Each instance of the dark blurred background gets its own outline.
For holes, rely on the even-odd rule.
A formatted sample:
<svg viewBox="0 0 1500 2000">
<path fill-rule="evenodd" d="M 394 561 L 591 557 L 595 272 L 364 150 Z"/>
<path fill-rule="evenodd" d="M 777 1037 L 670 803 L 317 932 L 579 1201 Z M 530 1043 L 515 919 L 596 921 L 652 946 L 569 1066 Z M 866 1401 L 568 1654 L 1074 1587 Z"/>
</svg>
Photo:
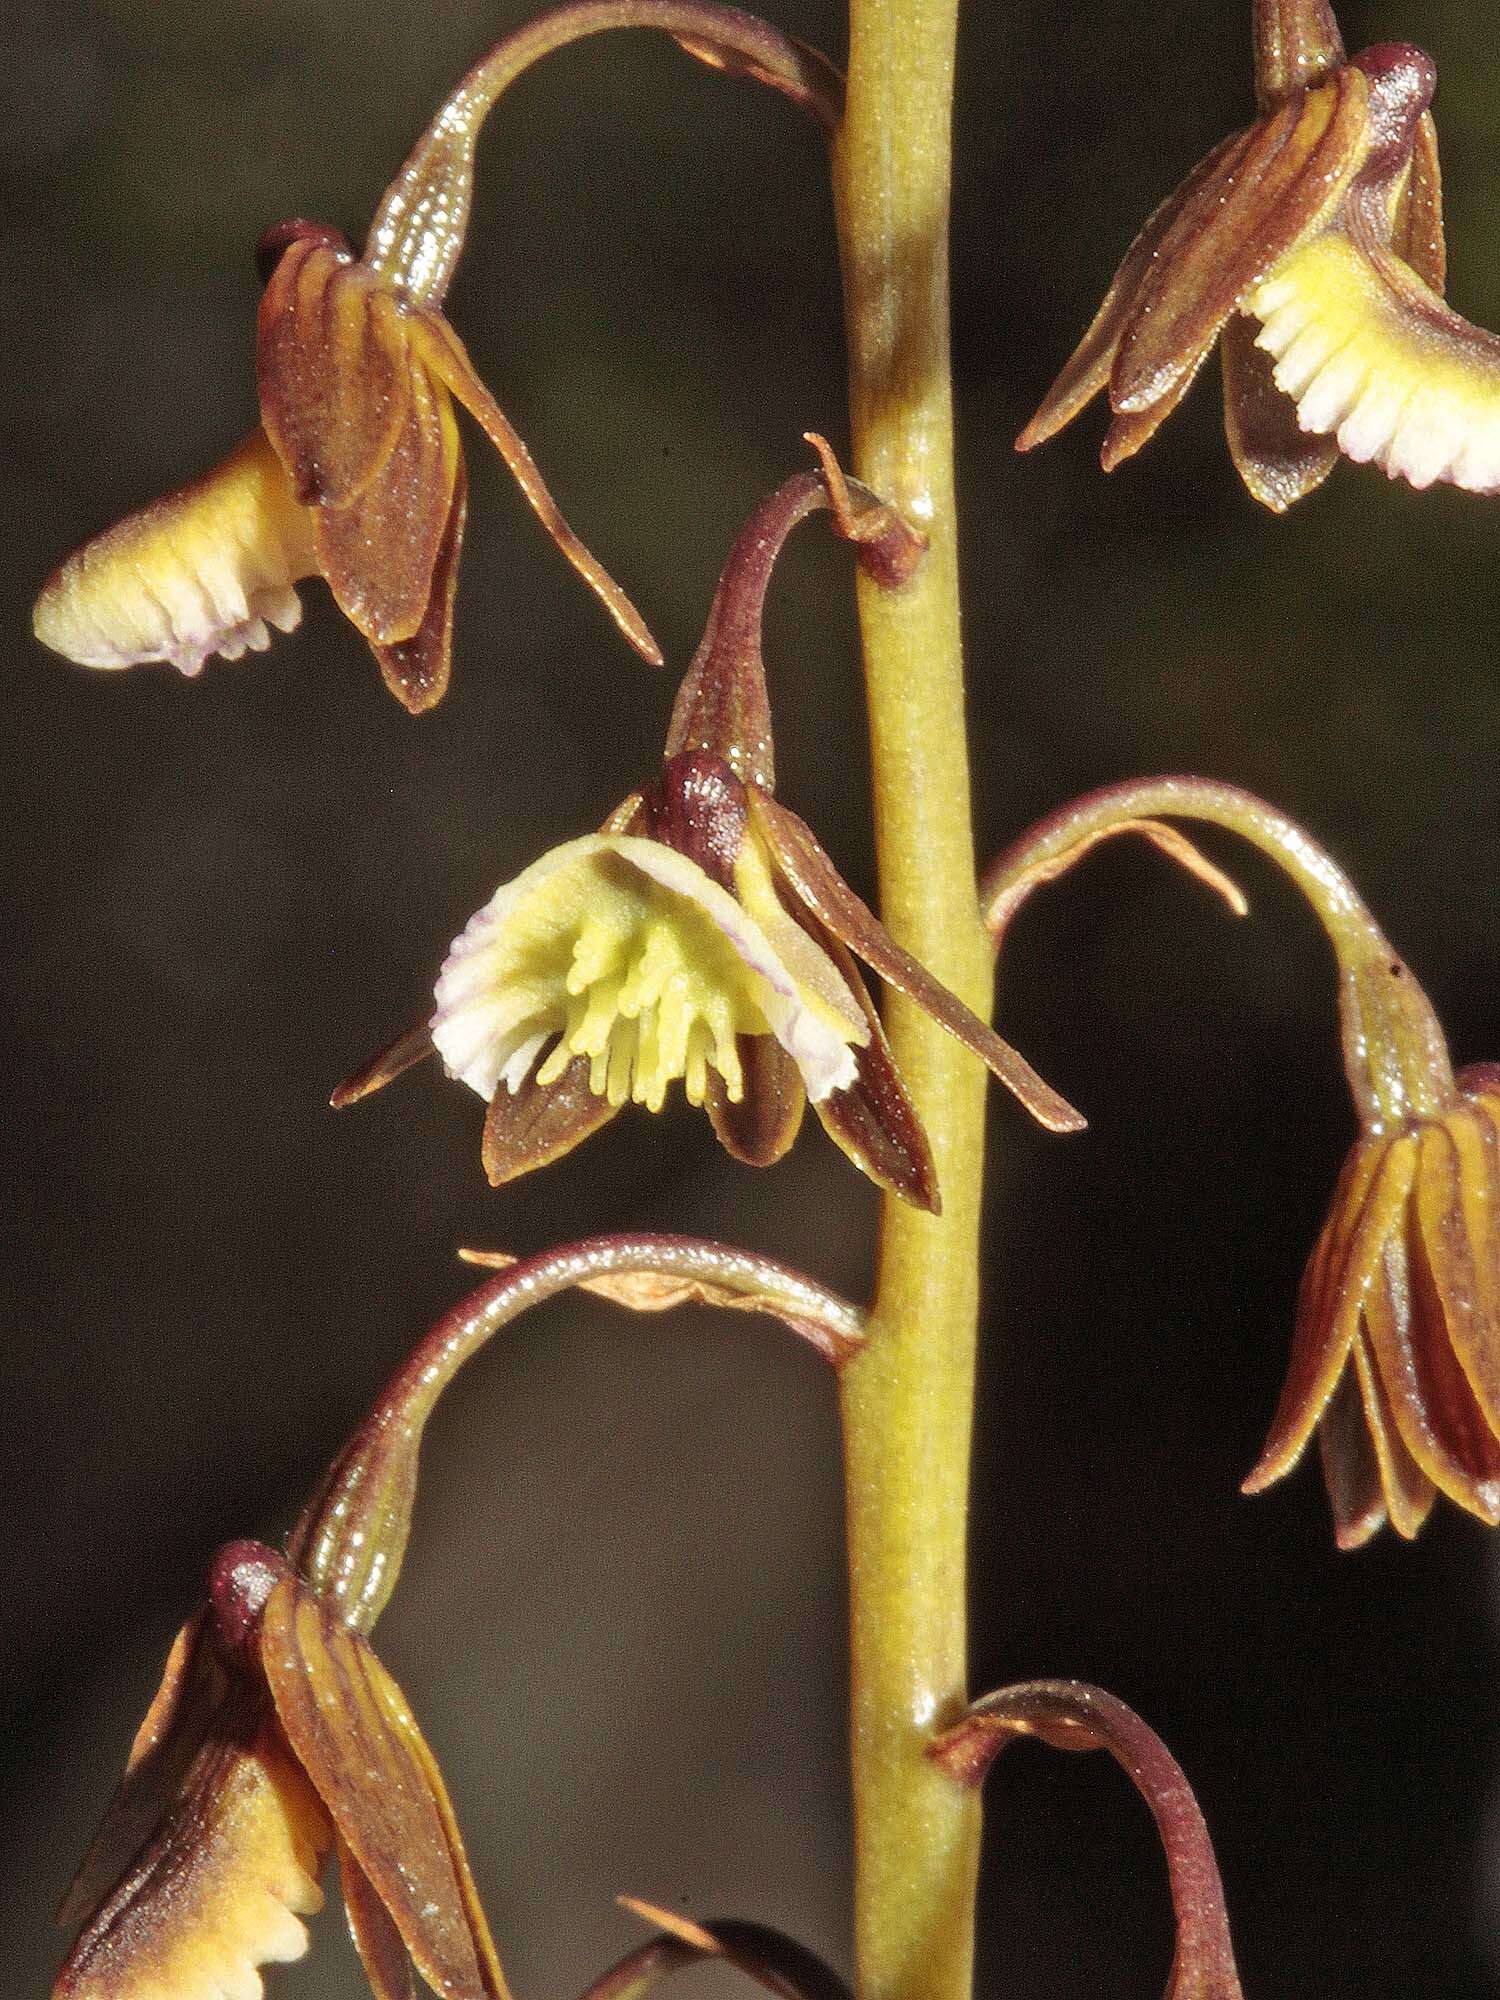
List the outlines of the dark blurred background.
<svg viewBox="0 0 1500 2000">
<path fill-rule="evenodd" d="M 705 1230 L 778 1252 L 856 1296 L 865 1284 L 874 1203 L 814 1128 L 774 1175 L 737 1170 L 693 1115 L 627 1116 L 556 1171 L 497 1196 L 479 1173 L 479 1103 L 432 1070 L 337 1118 L 327 1089 L 421 1007 L 448 939 L 502 878 L 600 818 L 656 757 L 672 686 L 632 660 L 477 441 L 453 693 L 433 716 L 410 721 L 315 584 L 300 635 L 190 686 L 165 668 L 112 677 L 70 668 L 32 645 L 28 606 L 47 569 L 78 540 L 207 464 L 250 426 L 255 235 L 290 213 L 362 225 L 443 90 L 522 10 L 511 0 L 21 0 L 0 64 L 6 684 L 10 1240 L 0 1467 L 11 1554 L 1 1610 L 0 1960 L 9 1992 L 43 1994 L 60 1950 L 50 1919 L 212 1549 L 231 1534 L 276 1535 L 398 1356 L 470 1282 L 452 1253 L 465 1240 L 523 1250 L 606 1226 Z M 999 1022 L 1093 1121 L 1079 1141 L 1046 1141 L 997 1101 L 974 1533 L 974 1681 L 1069 1673 L 1104 1683 L 1151 1718 L 1192 1775 L 1216 1836 L 1251 2000 L 1462 2000 L 1500 1983 L 1493 1542 L 1446 1507 L 1417 1542 L 1338 1557 L 1313 1466 L 1256 1503 L 1237 1497 L 1277 1394 L 1297 1277 L 1351 1132 L 1322 936 L 1272 871 L 1234 851 L 1255 914 L 1241 926 L 1151 855 L 1106 853 L 1016 925 Z M 1459 1060 L 1500 1057 L 1495 505 L 1346 468 L 1285 522 L 1257 511 L 1230 470 L 1211 378 L 1139 461 L 1103 479 L 1097 413 L 1029 462 L 1010 448 L 1148 209 L 1250 107 L 1247 2 L 970 0 L 961 46 L 954 311 L 977 814 L 987 851 L 1071 793 L 1133 773 L 1191 768 L 1263 789 L 1343 858 L 1439 1005 Z M 776 1330 L 699 1314 L 639 1322 L 572 1300 L 525 1321 L 471 1371 L 433 1428 L 411 1562 L 380 1639 L 446 1766 L 517 1992 L 566 1997 L 639 1935 L 609 1902 L 617 1889 L 781 1924 L 846 1964 L 848 1872 L 838 1440 L 825 1372 Z M 701 71 L 664 42 L 619 35 L 569 51 L 523 81 L 493 120 L 452 316 L 582 532 L 636 597 L 680 671 L 739 519 L 804 458 L 805 427 L 843 436 L 839 295 L 819 141 L 781 101 Z M 1152 2000 L 1169 1960 L 1165 1882 L 1147 1818 L 1112 1765 L 1020 1750 L 992 1783 L 981 1992 L 1024 2000 Z M 769 639 L 784 794 L 873 889 L 848 559 L 808 529 L 779 571 Z M 1407 36 L 1436 56 L 1456 304 L 1500 323 L 1500 55 L 1491 10 L 1447 0 L 1346 6 L 1349 45 Z M 347 2000 L 365 1990 L 332 1917 L 275 1993 Z M 832 0 L 784 0 L 783 25 L 840 52 Z"/>
</svg>

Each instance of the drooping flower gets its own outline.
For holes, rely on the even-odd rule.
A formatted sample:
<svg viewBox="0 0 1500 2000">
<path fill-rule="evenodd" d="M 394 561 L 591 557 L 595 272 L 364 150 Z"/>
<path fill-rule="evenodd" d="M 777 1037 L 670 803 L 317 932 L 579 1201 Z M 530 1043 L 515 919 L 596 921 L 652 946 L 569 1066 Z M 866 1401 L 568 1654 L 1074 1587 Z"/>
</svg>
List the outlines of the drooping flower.
<svg viewBox="0 0 1500 2000">
<path fill-rule="evenodd" d="M 1208 155 L 1150 220 L 1127 254 L 1090 329 L 1017 442 L 1024 451 L 1050 438 L 1106 387 L 1114 419 L 1101 456 L 1107 470 L 1138 450 L 1177 406 L 1216 342 L 1221 342 L 1227 435 L 1234 461 L 1253 496 L 1279 512 L 1316 488 L 1342 454 L 1423 487 L 1441 479 L 1484 494 L 1500 488 L 1500 340 L 1462 319 L 1442 301 L 1446 264 L 1436 135 L 1429 111 L 1436 75 L 1429 57 L 1407 45 L 1385 43 L 1347 62 L 1327 0 L 1256 0 L 1256 74 L 1261 120 Z"/>
<path fill-rule="evenodd" d="M 600 597 L 633 646 L 655 664 L 661 655 L 635 608 L 564 521 L 525 446 L 484 385 L 441 307 L 462 240 L 467 212 L 448 216 L 443 259 L 430 256 L 431 207 L 447 186 L 452 163 L 431 157 L 430 132 L 385 198 L 363 258 L 333 229 L 303 221 L 281 225 L 265 234 L 257 254 L 267 286 L 260 305 L 257 356 L 261 427 L 206 476 L 137 512 L 78 549 L 49 579 L 34 610 L 34 631 L 44 643 L 85 666 L 116 668 L 163 660 L 192 675 L 216 652 L 233 659 L 268 645 L 271 627 L 290 632 L 301 617 L 296 583 L 322 575 L 341 609 L 369 643 L 388 688 L 414 714 L 435 705 L 448 685 L 455 587 L 466 510 L 467 482 L 454 402 L 471 413 L 500 454 L 554 542 Z M 387 215 L 397 195 L 430 225 L 408 242 Z M 453 136 L 463 116 L 462 85 L 433 123 Z"/>
<path fill-rule="evenodd" d="M 1126 783 L 1077 801 L 1024 835 L 987 873 L 981 892 L 995 940 L 1032 887 L 1063 872 L 1099 840 L 1125 830 L 1164 833 L 1158 814 L 1217 823 L 1250 840 L 1286 870 L 1313 906 L 1333 945 L 1338 967 L 1342 1049 L 1360 1131 L 1336 1187 L 1329 1217 L 1302 1278 L 1289 1371 L 1264 1453 L 1244 1485 L 1257 1493 L 1292 1469 L 1316 1430 L 1340 1547 L 1359 1547 L 1387 1521 L 1405 1538 L 1417 1534 L 1439 1491 L 1490 1525 L 1500 1523 L 1500 1066 L 1480 1064 L 1454 1074 L 1443 1032 L 1428 999 L 1338 865 L 1300 828 L 1253 796 L 1209 780 L 1170 778 Z"/>
<path fill-rule="evenodd" d="M 375 1655 L 368 1638 L 397 1581 L 409 1533 L 423 1432 L 436 1402 L 464 1363 L 525 1308 L 574 1285 L 645 1312 L 690 1299 L 779 1317 L 839 1367 L 862 1341 L 861 1315 L 805 1277 L 771 1261 L 694 1238 L 603 1237 L 512 1262 L 437 1323 L 392 1380 L 304 1510 L 284 1557 L 257 1542 L 232 1542 L 213 1562 L 206 1599 L 180 1632 L 112 1804 L 61 1910 L 61 1921 L 81 1929 L 54 1988 L 54 2000 L 260 2000 L 259 1967 L 300 1958 L 309 1942 L 301 1919 L 322 1906 L 318 1877 L 331 1847 L 337 1849 L 346 1915 L 377 2000 L 410 2000 L 409 1965 L 442 2000 L 507 2000 L 507 1991 L 442 1776 L 399 1688 Z"/>
<path fill-rule="evenodd" d="M 498 891 L 453 944 L 436 984 L 434 1014 L 342 1085 L 332 1101 L 344 1106 L 380 1087 L 435 1047 L 448 1071 L 487 1100 L 483 1163 L 496 1185 L 565 1153 L 631 1100 L 655 1110 L 679 1078 L 731 1154 L 755 1166 L 774 1163 L 793 1143 L 807 1102 L 847 1155 L 876 1182 L 929 1209 L 939 1200 L 929 1146 L 891 1056 L 855 959 L 912 999 L 974 1051 L 1045 1126 L 1076 1130 L 1079 1116 L 1007 1045 L 902 949 L 843 880 L 807 825 L 777 801 L 760 637 L 763 600 L 777 552 L 796 521 L 826 505 L 868 562 L 890 578 L 919 557 L 920 542 L 863 488 L 856 511 L 837 471 L 793 479 L 752 516 L 726 566 L 699 650 L 679 691 L 660 777 L 624 802 L 601 831 L 552 851 Z"/>
</svg>

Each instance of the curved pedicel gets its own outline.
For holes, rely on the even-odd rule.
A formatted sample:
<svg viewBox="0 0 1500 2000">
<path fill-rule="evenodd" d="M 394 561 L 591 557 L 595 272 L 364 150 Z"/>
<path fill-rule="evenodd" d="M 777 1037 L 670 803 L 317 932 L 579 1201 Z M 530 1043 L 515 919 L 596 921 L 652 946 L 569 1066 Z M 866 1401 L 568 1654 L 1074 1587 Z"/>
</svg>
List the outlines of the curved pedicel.
<svg viewBox="0 0 1500 2000">
<path fill-rule="evenodd" d="M 709 1241 L 669 1235 L 600 1236 L 517 1261 L 463 1300 L 432 1328 L 387 1386 L 305 1510 L 288 1544 L 288 1560 L 345 1624 L 368 1634 L 394 1588 L 408 1540 L 422 1436 L 437 1399 L 466 1361 L 525 1309 L 572 1287 L 590 1289 L 639 1310 L 655 1310 L 690 1298 L 779 1316 L 837 1367 L 861 1344 L 863 1323 L 857 1310 L 784 1265 Z"/>
<path fill-rule="evenodd" d="M 485 120 L 504 89 L 539 58 L 588 35 L 613 28 L 647 28 L 667 32 L 697 59 L 774 87 L 801 105 L 831 134 L 842 116 L 842 79 L 829 60 L 749 13 L 705 0 L 574 0 L 525 24 L 474 65 L 445 100 L 380 202 L 365 245 L 365 261 L 427 306 L 441 304 L 460 254 L 472 197 L 475 150 Z"/>
<path fill-rule="evenodd" d="M 657 1935 L 630 1953 L 590 1984 L 578 2000 L 641 2000 L 671 1974 L 718 1959 L 784 2000 L 852 2000 L 847 1986 L 827 1965 L 794 1939 L 767 1926 L 738 1919 L 717 1919 L 701 1924 L 631 1897 L 620 1897 L 621 1906 L 660 1928 Z"/>
<path fill-rule="evenodd" d="M 1329 938 L 1337 960 L 1344 1064 L 1361 1122 L 1369 1130 L 1397 1124 L 1404 1118 L 1437 1115 L 1456 1101 L 1453 1074 L 1442 1031 L 1428 999 L 1392 947 L 1345 872 L 1311 836 L 1264 801 L 1234 786 L 1192 777 L 1171 776 L 1126 782 L 1085 796 L 1038 823 L 993 862 L 981 878 L 981 904 L 997 946 L 1015 911 L 1037 885 L 1056 878 L 1099 841 L 1119 832 L 1144 831 L 1142 823 L 1163 815 L 1215 824 L 1248 840 L 1282 868 L 1307 898 Z"/>
<path fill-rule="evenodd" d="M 1104 1749 L 1123 1767 L 1152 1811 L 1167 1861 L 1178 1938 L 1165 2000 L 1242 2000 L 1221 1882 L 1207 1826 L 1183 1771 L 1157 1735 L 1127 1705 L 1100 1689 L 1073 1680 L 1040 1680 L 1003 1689 L 979 1701 L 933 1745 L 928 1755 L 959 1782 L 978 1786 L 999 1754 L 1021 1736 L 1033 1736 L 1056 1748 L 1076 1752 Z"/>
</svg>

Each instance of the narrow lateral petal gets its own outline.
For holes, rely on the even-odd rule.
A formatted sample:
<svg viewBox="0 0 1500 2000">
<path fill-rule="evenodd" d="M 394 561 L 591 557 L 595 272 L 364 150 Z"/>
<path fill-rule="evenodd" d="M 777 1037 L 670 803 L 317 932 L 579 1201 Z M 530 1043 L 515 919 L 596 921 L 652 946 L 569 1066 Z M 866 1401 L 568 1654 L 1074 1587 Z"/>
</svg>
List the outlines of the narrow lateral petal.
<svg viewBox="0 0 1500 2000">
<path fill-rule="evenodd" d="M 258 388 L 265 425 L 303 505 L 350 505 L 385 467 L 407 418 L 411 391 L 411 356 L 403 320 L 394 295 L 363 264 L 315 239 L 293 241 L 274 269 L 261 303 L 257 349 Z"/>
<path fill-rule="evenodd" d="M 1409 1453 L 1401 1437 L 1365 1335 L 1359 1335 L 1351 1351 L 1363 1417 L 1376 1463 L 1386 1512 L 1395 1531 L 1406 1539 L 1413 1539 L 1426 1520 L 1436 1499 L 1436 1488 Z"/>
<path fill-rule="evenodd" d="M 225 1677 L 205 1636 L 207 1609 L 202 1607 L 180 1630 L 169 1652 L 160 1686 L 134 1739 L 122 1780 L 58 1910 L 57 1922 L 64 1929 L 75 1929 L 89 1918 L 162 1823 L 228 1692 Z"/>
<path fill-rule="evenodd" d="M 319 569 L 310 515 L 296 501 L 279 458 L 259 429 L 203 477 L 131 514 L 75 551 L 48 579 L 33 610 L 34 633 L 42 643 L 78 664 L 109 670 L 162 661 L 193 677 L 215 652 L 233 660 L 269 646 L 272 628 L 290 633 L 301 619 L 295 583 Z"/>
<path fill-rule="evenodd" d="M 450 673 L 453 615 L 467 504 L 467 474 L 460 456 L 447 522 L 434 566 L 427 607 L 417 631 L 408 639 L 389 644 L 373 643 L 373 650 L 387 688 L 413 715 L 435 706 L 446 691 Z"/>
<path fill-rule="evenodd" d="M 1257 99 L 1263 110 L 1272 110 L 1295 93 L 1318 85 L 1346 60 L 1343 42 L 1328 0 L 1254 0 L 1253 29 Z"/>
<path fill-rule="evenodd" d="M 1275 381 L 1296 402 L 1302 429 L 1335 436 L 1343 454 L 1358 463 L 1373 462 L 1421 489 L 1439 479 L 1482 494 L 1500 490 L 1500 339 L 1460 317 L 1393 252 L 1333 231 L 1291 253 L 1247 299 L 1245 308 L 1263 322 L 1258 344 L 1275 358 Z"/>
<path fill-rule="evenodd" d="M 609 1122 L 619 1108 L 605 1094 L 596 1095 L 590 1088 L 590 1058 L 576 1055 L 552 1083 L 539 1084 L 533 1071 L 514 1093 L 502 1086 L 490 1099 L 484 1121 L 481 1161 L 491 1185 L 497 1187 L 557 1160 Z"/>
<path fill-rule="evenodd" d="M 1109 473 L 1138 452 L 1150 440 L 1181 403 L 1207 359 L 1212 345 L 1211 341 L 1203 346 L 1192 366 L 1178 378 L 1160 399 L 1138 410 L 1122 412 L 1114 416 L 1101 448 L 1100 461 L 1102 470 Z"/>
<path fill-rule="evenodd" d="M 330 1614 L 311 1591 L 290 1574 L 279 1581 L 266 1603 L 259 1638 L 260 1655 L 282 1728 L 343 1838 L 388 1913 L 423 1978 L 443 2000 L 506 2000 L 506 1991 L 478 1902 L 442 1780 L 400 1690 L 364 1640 Z"/>
<path fill-rule="evenodd" d="M 1136 310 L 1111 376 L 1111 402 L 1116 412 L 1140 411 L 1160 401 L 1184 375 L 1190 375 L 1248 292 L 1298 243 L 1321 228 L 1335 211 L 1366 152 L 1369 138 L 1369 84 L 1362 71 L 1349 67 L 1319 89 L 1294 100 L 1255 129 L 1214 188 L 1204 190 L 1164 244 L 1156 266 L 1140 288 Z"/>
<path fill-rule="evenodd" d="M 1256 1494 L 1287 1473 L 1299 1459 L 1343 1373 L 1365 1301 L 1387 1240 L 1398 1228 L 1415 1169 L 1416 1139 L 1406 1136 L 1390 1145 L 1372 1144 L 1357 1146 L 1341 1174 L 1329 1218 L 1302 1280 L 1288 1373 L 1262 1456 L 1240 1490 Z"/>
<path fill-rule="evenodd" d="M 379 475 L 347 506 L 320 505 L 312 514 L 320 565 L 341 610 L 369 641 L 385 646 L 414 638 L 423 624 L 435 585 L 435 570 L 449 527 L 459 475 L 460 448 L 457 425 L 447 394 L 414 359 L 410 371 L 410 393 L 404 420 Z"/>
<path fill-rule="evenodd" d="M 1363 1546 L 1386 1524 L 1388 1516 L 1381 1471 L 1370 1430 L 1366 1423 L 1358 1380 L 1352 1362 L 1345 1367 L 1319 1421 L 1317 1434 L 1325 1486 L 1334 1520 L 1337 1546 L 1348 1552 Z"/>
<path fill-rule="evenodd" d="M 424 1021 L 414 1027 L 406 1030 L 368 1062 L 342 1082 L 329 1097 L 332 1108 L 342 1109 L 379 1090 L 416 1064 L 435 1052 L 429 1025 Z"/>
<path fill-rule="evenodd" d="M 1272 512 L 1282 513 L 1317 489 L 1338 462 L 1338 448 L 1334 440 L 1302 431 L 1294 402 L 1275 385 L 1273 359 L 1256 345 L 1258 325 L 1244 314 L 1234 313 L 1225 326 L 1220 346 L 1226 433 L 1232 459 L 1249 493 Z"/>
<path fill-rule="evenodd" d="M 1446 1339 L 1461 1366 L 1489 1429 L 1500 1438 L 1500 1217 L 1500 1151 L 1493 1126 L 1479 1109 L 1460 1109 L 1423 1130 L 1417 1176 L 1412 1198 L 1416 1228 L 1410 1248 L 1415 1263 L 1421 1266 L 1424 1291 L 1434 1304 L 1434 1336 Z"/>
<path fill-rule="evenodd" d="M 1443 218 L 1441 171 L 1435 122 L 1430 112 L 1423 112 L 1417 123 L 1407 181 L 1397 202 L 1391 249 L 1439 297 L 1446 289 L 1447 261 Z"/>
<path fill-rule="evenodd" d="M 173 1799 L 160 1828 L 79 1938 L 55 1985 L 53 2000 L 197 2000 L 207 1995 L 260 2000 L 260 1966 L 299 1959 L 309 1942 L 300 1918 L 322 1907 L 317 1877 L 331 1834 L 321 1806 L 266 1719 L 257 1721 L 255 1698 L 241 1688 L 219 1712 Z"/>
<path fill-rule="evenodd" d="M 1468 1382 L 1448 1345 L 1439 1309 L 1426 1290 L 1424 1274 L 1409 1255 L 1405 1234 L 1397 1233 L 1386 1245 L 1382 1267 L 1366 1298 L 1364 1319 L 1383 1394 L 1401 1438 L 1412 1458 L 1442 1493 L 1489 1524 L 1500 1525 L 1500 1448 L 1477 1406 Z"/>
<path fill-rule="evenodd" d="M 1129 248 L 1089 329 L 1049 390 L 1041 406 L 1015 442 L 1017 450 L 1026 452 L 1047 441 L 1076 416 L 1107 384 L 1121 340 L 1136 310 L 1137 294 L 1151 270 L 1163 240 L 1173 228 L 1185 206 L 1204 184 L 1216 179 L 1220 169 L 1248 136 L 1242 132 L 1233 134 L 1196 166 L 1155 211 Z"/>
<path fill-rule="evenodd" d="M 413 318 L 418 344 L 431 369 L 478 422 L 500 455 L 551 539 L 598 597 L 634 649 L 651 664 L 660 665 L 664 657 L 633 603 L 567 524 L 527 448 L 478 375 L 459 336 L 440 314 L 424 311 Z"/>
<path fill-rule="evenodd" d="M 341 1836 L 336 1842 L 347 1925 L 376 2000 L 416 2000 L 415 1972 L 400 1934 L 365 1873 Z"/>
<path fill-rule="evenodd" d="M 792 893 L 824 928 L 894 988 L 906 994 L 983 1061 L 1041 1125 L 1055 1132 L 1082 1130 L 1086 1121 L 1030 1067 L 1028 1063 L 896 943 L 873 913 L 845 883 L 812 832 L 800 818 L 764 793 L 751 794 L 751 816 Z"/>
</svg>

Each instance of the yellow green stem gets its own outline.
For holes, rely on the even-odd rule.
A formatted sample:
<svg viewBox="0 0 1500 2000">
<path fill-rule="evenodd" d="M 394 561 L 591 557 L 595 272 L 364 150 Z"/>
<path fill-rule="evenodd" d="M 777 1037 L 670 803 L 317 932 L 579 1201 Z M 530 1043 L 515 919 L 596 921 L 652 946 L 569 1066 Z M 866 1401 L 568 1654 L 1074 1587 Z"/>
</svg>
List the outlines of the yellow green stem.
<svg viewBox="0 0 1500 2000">
<path fill-rule="evenodd" d="M 878 1278 L 866 1349 L 842 1375 L 850 1568 L 857 1990 L 861 2000 L 966 2000 L 971 1990 L 979 1805 L 925 1757 L 933 1736 L 962 1710 L 966 1684 L 966 1527 L 975 1348 L 985 1075 L 979 1064 L 921 1010 L 893 994 L 887 1024 L 896 1056 L 932 1140 L 944 1206 L 940 1218 L 885 1199 Z M 894 936 L 983 1017 L 990 1011 L 991 959 L 975 893 L 958 609 L 947 272 L 952 82 L 957 0 L 853 0 L 846 114 L 835 145 L 835 185 L 848 325 L 854 465 L 860 477 L 930 537 L 931 551 L 911 582 L 891 592 L 862 577 L 858 593 L 869 703 L 882 913 Z"/>
</svg>

